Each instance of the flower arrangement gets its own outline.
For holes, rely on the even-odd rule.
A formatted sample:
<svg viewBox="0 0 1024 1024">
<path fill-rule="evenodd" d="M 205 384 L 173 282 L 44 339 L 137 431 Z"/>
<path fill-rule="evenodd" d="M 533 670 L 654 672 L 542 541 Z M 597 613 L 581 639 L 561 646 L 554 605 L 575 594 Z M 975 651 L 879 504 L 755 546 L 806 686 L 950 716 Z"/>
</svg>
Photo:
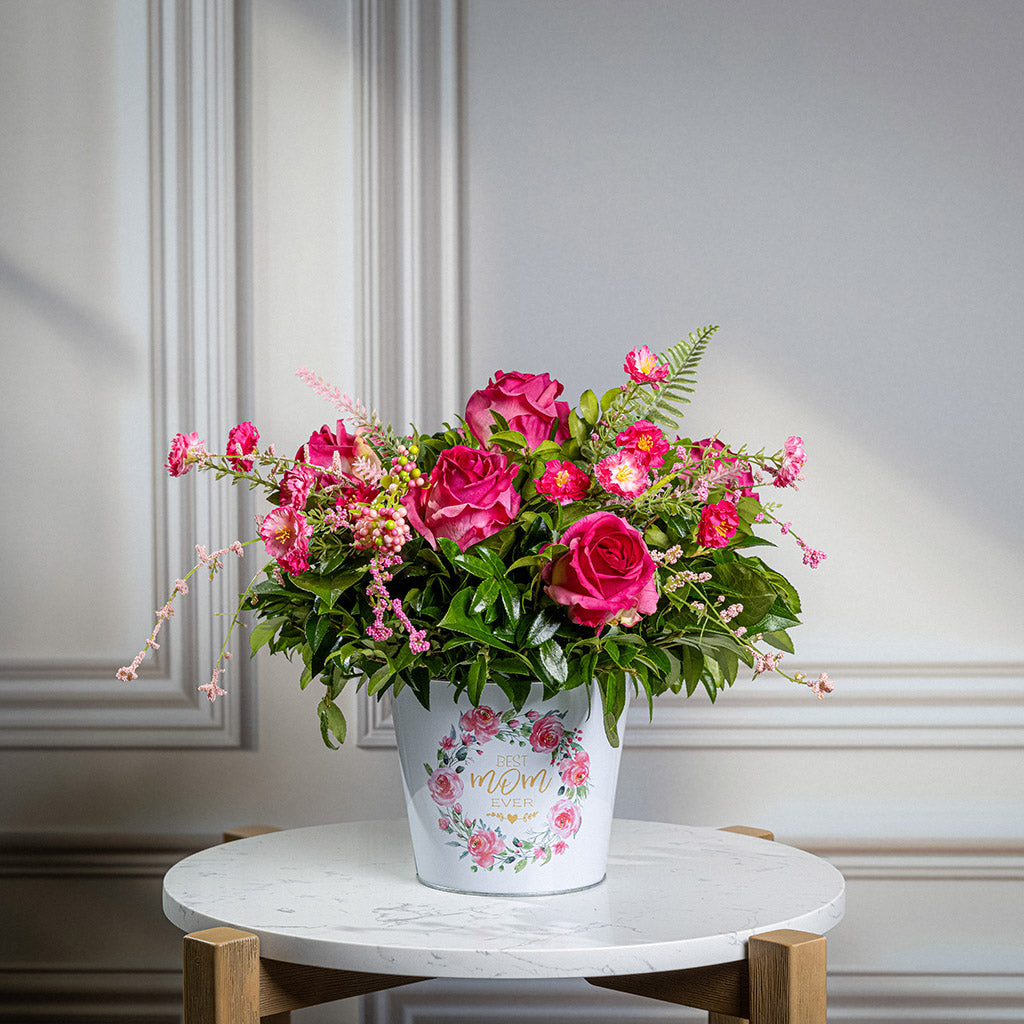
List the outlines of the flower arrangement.
<svg viewBox="0 0 1024 1024">
<path fill-rule="evenodd" d="M 693 693 L 702 687 L 713 701 L 745 664 L 755 675 L 774 670 L 822 697 L 833 686 L 824 672 L 815 681 L 779 668 L 802 608 L 795 588 L 751 550 L 772 543 L 754 530 L 771 523 L 796 541 L 812 569 L 826 557 L 796 535 L 765 496 L 803 480 L 804 447 L 795 435 L 775 454 L 731 447 L 714 435 L 696 440 L 678 435 L 684 406 L 694 389 L 696 367 L 717 327 L 706 326 L 658 356 L 645 345 L 627 353 L 623 382 L 599 397 L 588 389 L 575 409 L 559 399 L 564 387 L 548 375 L 498 371 L 485 387 L 471 394 L 461 421 L 430 434 L 399 435 L 376 415 L 304 368 L 298 375 L 348 418 L 314 432 L 291 459 L 259 446 L 259 433 L 248 421 L 232 428 L 223 454 L 211 453 L 197 433 L 175 435 L 165 466 L 172 477 L 203 469 L 265 491 L 272 508 L 258 518 L 258 537 L 210 553 L 197 545 L 198 563 L 175 587 L 142 651 L 117 677 L 130 681 L 194 573 L 204 568 L 212 578 L 224 558 L 262 541 L 268 559 L 242 594 L 209 683 L 198 687 L 212 701 L 222 695 L 228 639 L 246 610 L 256 614 L 249 647 L 301 658 L 303 690 L 315 679 L 325 687 L 317 710 L 325 744 L 344 741 L 347 724 L 336 700 L 352 679 L 375 696 L 409 686 L 427 707 L 431 679 L 444 679 L 479 706 L 485 683 L 496 683 L 519 710 L 534 680 L 543 682 L 545 696 L 596 681 L 609 742 L 617 745 L 616 723 L 632 689 L 652 699 L 665 691 Z"/>
</svg>

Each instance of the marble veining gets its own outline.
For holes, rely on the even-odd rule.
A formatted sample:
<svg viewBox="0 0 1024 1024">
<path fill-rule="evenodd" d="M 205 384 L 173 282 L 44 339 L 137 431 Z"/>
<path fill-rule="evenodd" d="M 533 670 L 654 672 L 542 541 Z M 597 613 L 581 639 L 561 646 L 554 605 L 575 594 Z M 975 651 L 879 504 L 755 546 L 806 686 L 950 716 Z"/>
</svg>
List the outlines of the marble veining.
<svg viewBox="0 0 1024 1024">
<path fill-rule="evenodd" d="M 417 882 L 406 821 L 354 822 L 278 832 L 213 847 L 181 861 L 165 875 L 163 907 L 168 918 L 185 932 L 227 924 L 259 934 L 263 955 L 292 962 L 373 972 L 469 978 L 557 978 L 661 971 L 742 959 L 749 935 L 782 927 L 825 933 L 843 918 L 845 886 L 841 874 L 824 860 L 784 845 L 713 829 L 616 819 L 613 826 L 607 880 L 588 890 L 552 896 L 520 897 L 458 895 L 432 889 Z"/>
</svg>

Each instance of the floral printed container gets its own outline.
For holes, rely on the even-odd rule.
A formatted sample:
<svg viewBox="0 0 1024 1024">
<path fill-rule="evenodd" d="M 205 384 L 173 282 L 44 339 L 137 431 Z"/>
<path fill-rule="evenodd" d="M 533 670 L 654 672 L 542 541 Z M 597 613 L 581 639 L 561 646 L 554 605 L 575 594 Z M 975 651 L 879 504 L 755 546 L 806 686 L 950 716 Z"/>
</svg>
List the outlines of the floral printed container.
<svg viewBox="0 0 1024 1024">
<path fill-rule="evenodd" d="M 431 711 L 426 711 L 408 687 L 392 703 L 418 879 L 428 886 L 460 893 L 525 896 L 568 892 L 596 885 L 604 878 L 621 749 L 610 747 L 603 726 L 600 696 L 583 687 L 558 693 L 553 700 L 542 701 L 542 684 L 534 683 L 529 700 L 518 713 L 498 686 L 487 684 L 477 708 L 464 693 L 456 705 L 448 685 L 437 681 L 431 691 Z"/>
</svg>

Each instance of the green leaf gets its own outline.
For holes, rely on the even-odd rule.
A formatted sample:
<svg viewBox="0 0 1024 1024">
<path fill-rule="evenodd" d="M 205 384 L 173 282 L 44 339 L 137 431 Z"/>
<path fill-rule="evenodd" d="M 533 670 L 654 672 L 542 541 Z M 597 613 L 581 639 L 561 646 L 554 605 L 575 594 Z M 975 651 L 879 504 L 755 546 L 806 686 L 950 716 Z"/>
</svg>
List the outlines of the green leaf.
<svg viewBox="0 0 1024 1024">
<path fill-rule="evenodd" d="M 466 588 L 458 592 L 454 597 L 439 625 L 440 626 L 468 636 L 485 644 L 512 653 L 512 648 L 495 637 L 494 632 L 477 616 L 472 615 L 469 609 L 473 596 L 473 590 Z"/>
<path fill-rule="evenodd" d="M 384 664 L 371 675 L 367 682 L 367 694 L 374 695 L 381 690 L 384 689 L 394 674 L 392 668 L 389 664 Z"/>
<path fill-rule="evenodd" d="M 272 639 L 282 624 L 288 621 L 287 616 L 278 616 L 271 619 L 259 622 L 252 630 L 250 636 L 250 646 L 251 654 L 255 655 L 257 651 Z"/>
<path fill-rule="evenodd" d="M 513 627 L 517 626 L 521 612 L 521 600 L 519 592 L 508 578 L 498 578 L 499 590 L 504 608 L 509 621 Z"/>
<path fill-rule="evenodd" d="M 785 630 L 776 630 L 774 631 L 761 634 L 764 642 L 776 648 L 791 654 L 795 653 L 795 649 L 791 639 Z"/>
<path fill-rule="evenodd" d="M 596 425 L 600 417 L 600 407 L 596 395 L 592 390 L 588 389 L 581 397 L 580 402 L 580 408 L 583 418 L 590 428 Z"/>
<path fill-rule="evenodd" d="M 555 639 L 548 639 L 537 646 L 536 653 L 539 663 L 546 678 L 550 681 L 559 685 L 564 684 L 568 677 L 568 664 L 564 650 Z"/>
<path fill-rule="evenodd" d="M 318 597 L 327 605 L 328 609 L 332 608 L 340 595 L 365 575 L 365 568 L 338 573 L 330 576 L 322 576 L 311 572 L 307 572 L 291 578 L 296 586 Z"/>
<path fill-rule="evenodd" d="M 488 675 L 488 666 L 487 659 L 484 653 L 480 652 L 468 671 L 468 680 L 467 693 L 474 706 L 479 704 Z"/>
<path fill-rule="evenodd" d="M 682 676 L 688 697 L 694 693 L 701 679 L 704 667 L 704 657 L 700 650 L 687 645 L 681 647 L 679 651 Z"/>
<path fill-rule="evenodd" d="M 574 409 L 571 409 L 568 416 L 568 427 L 571 435 L 575 442 L 581 446 L 586 443 L 589 436 L 589 432 L 586 424 L 579 416 Z"/>
<path fill-rule="evenodd" d="M 336 704 L 325 698 L 320 703 L 318 707 L 321 725 L 321 732 L 325 744 L 333 749 L 338 749 L 338 746 L 331 742 L 328 734 L 333 735 L 340 743 L 344 743 L 347 730 L 347 725 L 343 714 Z"/>
<path fill-rule="evenodd" d="M 522 619 L 516 635 L 522 637 L 521 646 L 528 647 L 536 647 L 553 637 L 561 627 L 564 621 L 564 615 L 560 609 L 550 608 L 544 608 L 531 619 Z"/>
<path fill-rule="evenodd" d="M 470 607 L 471 613 L 480 613 L 494 604 L 498 596 L 500 589 L 499 581 L 491 576 L 482 581 L 476 589 Z"/>
</svg>

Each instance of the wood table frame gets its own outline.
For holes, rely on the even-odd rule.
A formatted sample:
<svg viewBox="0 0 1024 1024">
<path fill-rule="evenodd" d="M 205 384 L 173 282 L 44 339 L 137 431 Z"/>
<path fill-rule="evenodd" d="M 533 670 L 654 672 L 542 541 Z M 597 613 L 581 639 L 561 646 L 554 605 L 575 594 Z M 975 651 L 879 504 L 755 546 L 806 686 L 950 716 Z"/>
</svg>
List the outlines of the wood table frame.
<svg viewBox="0 0 1024 1024">
<path fill-rule="evenodd" d="M 592 985 L 708 1011 L 708 1024 L 826 1024 L 826 939 L 822 935 L 792 930 L 776 930 L 750 937 L 745 960 L 664 972 L 585 978 Z M 258 936 L 241 930 L 219 926 L 184 936 L 183 971 L 184 1024 L 289 1024 L 291 1010 L 384 990 L 430 979 L 306 966 L 260 957 Z M 224 833 L 225 842 L 279 830 L 271 826 L 251 826 Z M 733 825 L 725 830 L 773 840 L 771 831 Z"/>
</svg>

